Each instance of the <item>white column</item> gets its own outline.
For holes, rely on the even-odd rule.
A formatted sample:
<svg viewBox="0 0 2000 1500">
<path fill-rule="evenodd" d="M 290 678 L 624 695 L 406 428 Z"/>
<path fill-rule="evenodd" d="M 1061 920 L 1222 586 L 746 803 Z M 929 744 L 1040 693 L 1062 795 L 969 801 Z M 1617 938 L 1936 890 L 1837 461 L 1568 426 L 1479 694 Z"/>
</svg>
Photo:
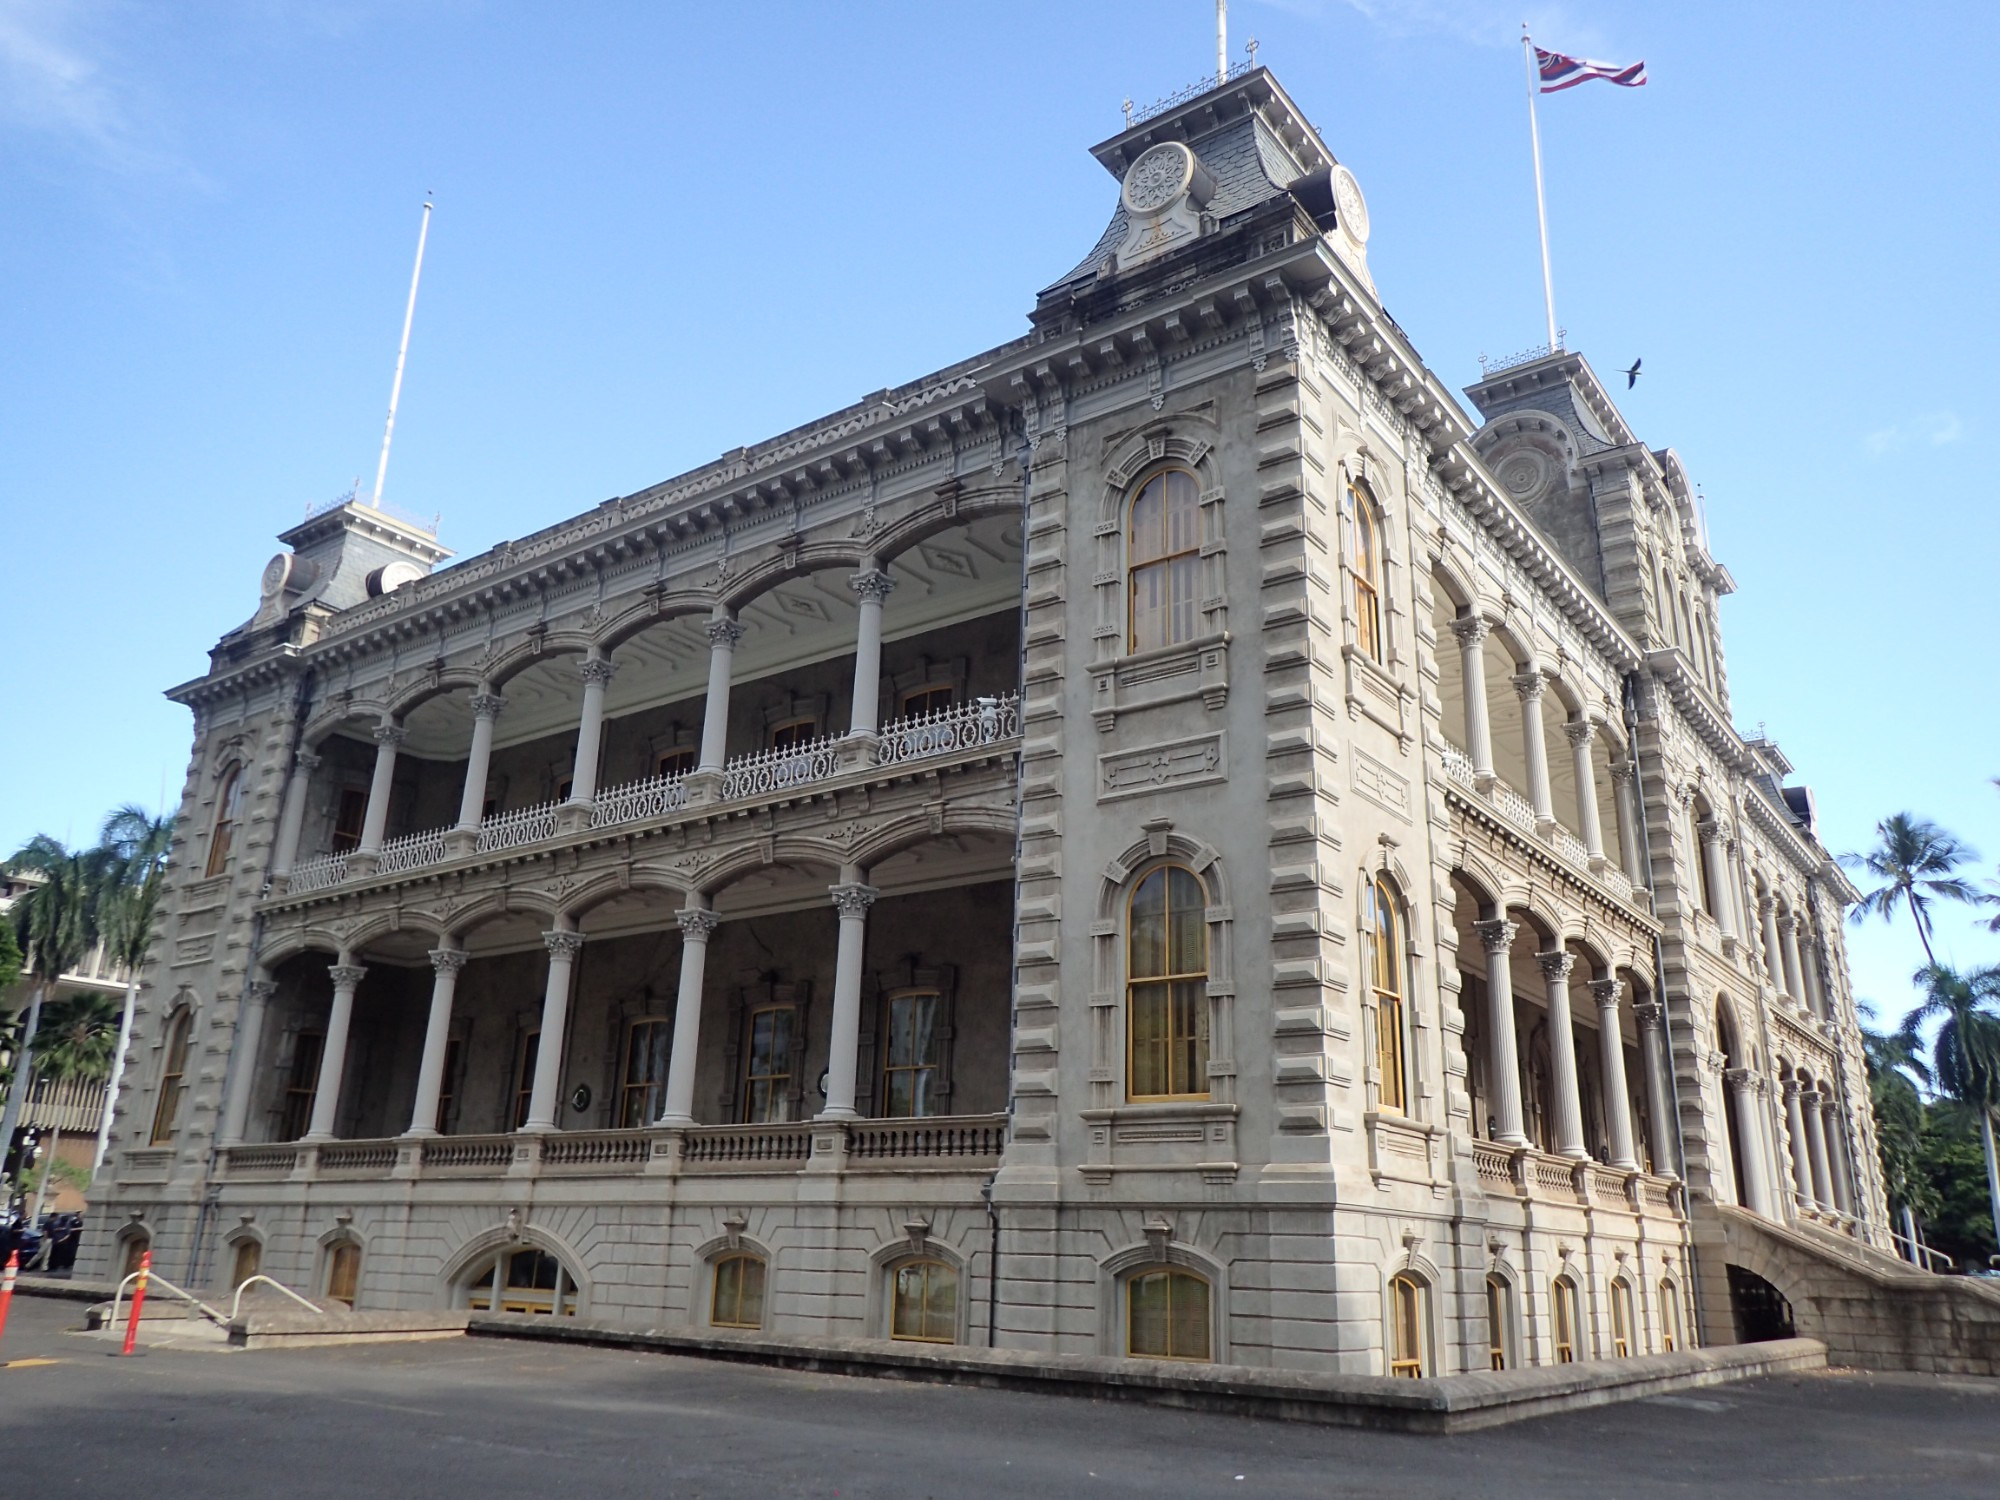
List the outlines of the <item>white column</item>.
<svg viewBox="0 0 2000 1500">
<path fill-rule="evenodd" d="M 1677 1108 L 1676 1094 L 1671 1085 L 1670 1060 L 1665 1042 L 1663 1003 L 1653 1000 L 1635 1006 L 1648 1099 L 1653 1169 L 1658 1175 L 1678 1175 L 1675 1154 L 1672 1112 Z"/>
<path fill-rule="evenodd" d="M 700 898 L 690 895 L 689 905 L 676 915 L 683 943 L 664 1108 L 658 1124 L 670 1126 L 687 1126 L 695 1123 L 692 1115 L 707 945 L 718 922 L 716 914 L 695 904 Z"/>
<path fill-rule="evenodd" d="M 435 974 L 411 1121 L 407 1134 L 418 1138 L 437 1135 L 436 1121 L 441 1096 L 456 981 L 469 956 L 466 952 L 446 946 L 429 953 Z"/>
<path fill-rule="evenodd" d="M 1591 981 L 1589 988 L 1598 1010 L 1601 1068 L 1604 1084 L 1604 1105 L 1610 1134 L 1611 1166 L 1634 1170 L 1638 1167 L 1619 1013 L 1621 982 L 1615 978 Z"/>
<path fill-rule="evenodd" d="M 1636 888 L 1645 886 L 1646 881 L 1638 832 L 1639 819 L 1635 809 L 1636 771 L 1634 763 L 1628 759 L 1614 764 L 1612 771 L 1614 786 L 1614 810 L 1621 868 L 1628 881 Z"/>
<path fill-rule="evenodd" d="M 406 729 L 386 718 L 373 732 L 378 748 L 365 813 L 362 835 L 356 852 L 367 856 L 379 853 L 386 829 L 398 748 L 406 737 Z"/>
<path fill-rule="evenodd" d="M 1829 1154 L 1829 1167 L 1835 1207 L 1841 1214 L 1852 1216 L 1854 1212 L 1851 1184 L 1852 1179 L 1851 1156 L 1848 1149 L 1845 1116 L 1832 1095 L 1828 1094 L 1822 1100 Z"/>
<path fill-rule="evenodd" d="M 1800 1006 L 1806 1006 L 1807 999 L 1802 972 L 1801 956 L 1797 936 L 1797 919 L 1788 913 L 1777 921 L 1786 993 Z"/>
<path fill-rule="evenodd" d="M 1760 916 L 1765 968 L 1772 985 L 1782 992 L 1784 985 L 1774 899 L 1768 895 L 1759 899 L 1758 908 Z"/>
<path fill-rule="evenodd" d="M 483 687 L 471 696 L 470 706 L 474 715 L 473 731 L 457 824 L 458 830 L 466 832 L 476 831 L 482 821 L 487 783 L 489 778 L 491 753 L 497 718 L 505 706 L 505 699 Z"/>
<path fill-rule="evenodd" d="M 1802 1209 L 1814 1206 L 1814 1189 L 1809 1161 L 1802 1095 L 1798 1082 L 1789 1078 L 1782 1081 L 1782 1090 L 1787 1122 L 1787 1130 L 1797 1202 Z"/>
<path fill-rule="evenodd" d="M 848 580 L 858 599 L 859 615 L 854 682 L 849 729 L 850 734 L 874 733 L 878 728 L 878 713 L 884 600 L 895 585 L 894 579 L 885 571 L 870 566 Z"/>
<path fill-rule="evenodd" d="M 1546 688 L 1546 680 L 1538 670 L 1532 668 L 1515 677 L 1514 683 L 1522 702 L 1524 749 L 1529 786 L 1527 791 L 1538 825 L 1545 830 L 1552 829 L 1554 821 L 1545 732 L 1541 711 L 1541 701 Z"/>
<path fill-rule="evenodd" d="M 1724 1075 L 1745 1179 L 1741 1186 L 1751 1211 L 1771 1220 L 1777 1217 L 1772 1205 L 1764 1142 L 1764 1130 L 1759 1118 L 1761 1103 L 1753 1075 L 1746 1069 L 1729 1069 Z"/>
<path fill-rule="evenodd" d="M 829 888 L 838 915 L 838 933 L 826 1103 L 819 1119 L 855 1119 L 863 963 L 867 913 L 878 892 L 860 881 L 860 871 L 852 866 L 843 868 L 844 882 Z"/>
<path fill-rule="evenodd" d="M 1727 939 L 1737 936 L 1728 874 L 1719 823 L 1712 819 L 1701 821 L 1697 830 L 1700 843 L 1700 852 L 1714 909 L 1713 914 L 1723 937 Z"/>
<path fill-rule="evenodd" d="M 229 1078 L 229 1090 L 218 1141 L 223 1146 L 239 1144 L 243 1141 L 250 1100 L 256 1079 L 262 1032 L 270 1002 L 278 986 L 259 969 L 259 977 L 245 983 L 233 1048 L 234 1066 Z"/>
<path fill-rule="evenodd" d="M 1486 620 L 1476 615 L 1455 620 L 1451 626 L 1460 646 L 1466 732 L 1468 743 L 1465 747 L 1480 785 L 1488 786 L 1495 777 L 1490 719 L 1484 664 L 1484 642 L 1492 628 Z"/>
<path fill-rule="evenodd" d="M 1580 825 L 1576 832 L 1586 847 L 1593 868 L 1602 868 L 1606 862 L 1595 779 L 1594 760 L 1591 747 L 1596 725 L 1586 719 L 1566 723 L 1565 732 L 1571 746 Z"/>
<path fill-rule="evenodd" d="M 573 963 L 585 940 L 581 932 L 558 930 L 542 934 L 549 956 L 548 970 L 535 1068 L 533 1076 L 528 1119 L 522 1129 L 531 1132 L 545 1132 L 557 1130 L 565 1037 Z"/>
<path fill-rule="evenodd" d="M 333 1139 L 341 1093 L 355 991 L 367 971 L 364 967 L 352 963 L 350 955 L 343 953 L 328 971 L 333 980 L 334 991 L 320 1063 L 308 1131 L 303 1140 L 324 1141 Z"/>
<path fill-rule="evenodd" d="M 594 803 L 601 750 L 605 690 L 616 670 L 616 664 L 593 653 L 585 657 L 578 667 L 583 683 L 582 704 L 569 803 L 573 805 Z"/>
<path fill-rule="evenodd" d="M 1554 1153 L 1579 1160 L 1588 1156 L 1583 1135 L 1581 1105 L 1568 984 L 1575 956 L 1560 950 L 1536 955 L 1546 982 L 1554 1117 L 1552 1127 Z"/>
<path fill-rule="evenodd" d="M 744 626 L 725 616 L 711 621 L 707 627 L 711 650 L 698 771 L 721 772 L 726 755 L 728 718 L 734 646 L 744 634 Z"/>
<path fill-rule="evenodd" d="M 1806 990 L 1804 1000 L 1813 1013 L 1822 1020 L 1830 1019 L 1831 1012 L 1817 958 L 1817 940 L 1808 927 L 1804 932 L 1804 939 L 1800 944 L 1802 975 Z"/>
<path fill-rule="evenodd" d="M 1811 1174 L 1813 1200 L 1823 1210 L 1830 1210 L 1835 1206 L 1826 1142 L 1822 1109 L 1822 1096 L 1815 1092 L 1808 1092 L 1800 1096 L 1804 1114 L 1805 1137 Z"/>
<path fill-rule="evenodd" d="M 281 811 L 280 825 L 272 865 L 273 882 L 289 876 L 296 861 L 309 794 L 311 774 L 321 764 L 320 757 L 301 748 L 295 755 L 292 770 L 288 778 Z"/>
<path fill-rule="evenodd" d="M 1511 952 L 1518 925 L 1503 918 L 1473 924 L 1487 955 L 1489 1073 L 1494 1139 L 1503 1144 L 1522 1147 L 1528 1144 L 1524 1129 L 1517 1039 L 1511 975 Z"/>
</svg>

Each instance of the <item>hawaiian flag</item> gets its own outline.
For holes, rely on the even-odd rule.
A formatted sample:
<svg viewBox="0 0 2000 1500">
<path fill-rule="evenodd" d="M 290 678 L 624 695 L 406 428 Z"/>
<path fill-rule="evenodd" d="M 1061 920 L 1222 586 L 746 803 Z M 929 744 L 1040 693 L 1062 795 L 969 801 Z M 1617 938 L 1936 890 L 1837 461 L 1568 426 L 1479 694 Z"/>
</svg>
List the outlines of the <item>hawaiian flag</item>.
<svg viewBox="0 0 2000 1500">
<path fill-rule="evenodd" d="M 1624 66 L 1572 57 L 1535 47 L 1535 52 L 1540 84 L 1539 92 L 1545 94 L 1564 90 L 1595 79 L 1601 79 L 1625 87 L 1644 86 L 1647 81 L 1644 61 Z"/>
</svg>

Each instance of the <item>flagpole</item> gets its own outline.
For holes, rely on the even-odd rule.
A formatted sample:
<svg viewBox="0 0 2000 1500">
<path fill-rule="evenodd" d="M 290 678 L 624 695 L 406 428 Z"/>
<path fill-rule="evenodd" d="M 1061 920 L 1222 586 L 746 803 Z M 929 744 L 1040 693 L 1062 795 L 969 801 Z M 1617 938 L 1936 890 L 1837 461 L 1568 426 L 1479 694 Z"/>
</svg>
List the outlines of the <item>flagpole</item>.
<svg viewBox="0 0 2000 1500">
<path fill-rule="evenodd" d="M 1558 332 L 1554 309 L 1545 199 L 1535 99 L 1537 78 L 1532 47 L 1528 31 L 1524 24 L 1522 37 L 1526 74 L 1540 241 L 1541 258 L 1549 350 L 1554 353 L 1558 346 Z"/>
<path fill-rule="evenodd" d="M 382 449 L 371 504 L 372 508 L 379 509 L 384 487 L 386 472 L 411 333 L 427 234 L 433 206 L 427 194 L 423 209 L 419 240 L 393 382 Z"/>
</svg>

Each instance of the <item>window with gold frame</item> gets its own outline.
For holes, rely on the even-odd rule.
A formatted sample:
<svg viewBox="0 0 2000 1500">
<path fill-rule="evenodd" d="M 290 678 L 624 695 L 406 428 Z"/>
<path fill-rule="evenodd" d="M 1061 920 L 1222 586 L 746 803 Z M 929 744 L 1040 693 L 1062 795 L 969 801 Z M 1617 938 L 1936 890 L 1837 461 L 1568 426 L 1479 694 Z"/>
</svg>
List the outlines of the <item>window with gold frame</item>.
<svg viewBox="0 0 2000 1500">
<path fill-rule="evenodd" d="M 351 1242 L 343 1241 L 332 1246 L 329 1252 L 325 1288 L 325 1296 L 331 1301 L 339 1302 L 351 1309 L 356 1301 L 362 1255 L 360 1246 Z"/>
<path fill-rule="evenodd" d="M 296 1140 L 303 1136 L 309 1127 L 317 1088 L 317 1077 L 324 1050 L 325 1034 L 315 1031 L 300 1031 L 293 1039 L 292 1055 L 282 1099 L 277 1139 L 284 1141 Z"/>
<path fill-rule="evenodd" d="M 1621 1279 L 1614 1279 L 1609 1285 L 1609 1295 L 1612 1329 L 1612 1346 L 1614 1357 L 1621 1358 L 1629 1357 L 1633 1351 L 1634 1316 L 1630 1284 Z"/>
<path fill-rule="evenodd" d="M 248 1281 L 261 1273 L 262 1243 L 253 1236 L 247 1235 L 234 1243 L 230 1284 L 231 1292 L 238 1290 Z"/>
<path fill-rule="evenodd" d="M 1562 1364 L 1576 1362 L 1579 1356 L 1578 1337 L 1580 1319 L 1575 1282 L 1565 1274 L 1554 1278 L 1551 1288 L 1551 1315 L 1555 1363 Z"/>
<path fill-rule="evenodd" d="M 1390 1304 L 1390 1348 L 1389 1373 L 1396 1378 L 1422 1379 L 1426 1373 L 1424 1355 L 1426 1290 L 1422 1282 L 1409 1272 L 1402 1272 L 1392 1277 L 1389 1284 Z"/>
<path fill-rule="evenodd" d="M 174 1018 L 169 1028 L 150 1139 L 151 1145 L 169 1144 L 175 1137 L 181 1104 L 186 1091 L 185 1079 L 192 1020 L 191 1012 L 183 1009 Z"/>
<path fill-rule="evenodd" d="M 950 1344 L 957 1342 L 959 1279 L 956 1269 L 937 1259 L 914 1259 L 897 1264 L 890 1273 L 890 1337 L 895 1340 Z"/>
<path fill-rule="evenodd" d="M 1185 867 L 1164 864 L 1148 872 L 1136 885 L 1129 903 L 1127 985 L 1128 1097 L 1134 1101 L 1208 1098 L 1209 1027 L 1206 895 L 1199 879 Z"/>
<path fill-rule="evenodd" d="M 1377 663 L 1384 660 L 1382 601 L 1383 572 L 1379 514 L 1368 491 L 1356 481 L 1349 484 L 1351 557 L 1350 564 L 1354 580 L 1357 646 Z"/>
<path fill-rule="evenodd" d="M 205 875 L 211 877 L 221 875 L 228 867 L 239 817 L 242 788 L 242 766 L 236 763 L 224 773 L 217 799 L 217 810 L 213 826 Z"/>
<path fill-rule="evenodd" d="M 1662 1352 L 1673 1352 L 1680 1347 L 1680 1308 L 1677 1290 L 1670 1279 L 1662 1279 L 1658 1285 L 1660 1342 Z"/>
<path fill-rule="evenodd" d="M 1371 985 L 1376 1020 L 1377 1108 L 1388 1112 L 1406 1113 L 1408 1096 L 1405 1033 L 1405 1003 L 1407 988 L 1407 955 L 1400 897 L 1388 875 L 1378 875 L 1368 883 L 1364 929 L 1369 937 Z"/>
<path fill-rule="evenodd" d="M 578 1311 L 576 1283 L 558 1258 L 532 1246 L 501 1251 L 466 1281 L 465 1306 L 472 1310 L 575 1317 Z"/>
<path fill-rule="evenodd" d="M 1199 494 L 1195 477 L 1185 470 L 1169 469 L 1147 478 L 1132 501 L 1128 512 L 1127 545 L 1128 646 L 1134 652 L 1175 645 L 1194 639 L 1198 633 L 1200 558 Z"/>
<path fill-rule="evenodd" d="M 764 1258 L 745 1252 L 724 1255 L 714 1263 L 710 1318 L 711 1326 L 759 1330 L 763 1326 L 767 1267 Z"/>
<path fill-rule="evenodd" d="M 1510 1351 L 1512 1342 L 1513 1288 L 1503 1277 L 1489 1273 L 1485 1282 L 1490 1368 L 1500 1372 L 1513 1366 Z"/>
<path fill-rule="evenodd" d="M 936 1092 L 941 1081 L 944 1058 L 944 997 L 936 988 L 891 990 L 882 1001 L 882 1094 L 878 1113 L 885 1118 L 918 1118 L 938 1114 Z"/>
<path fill-rule="evenodd" d="M 793 1119 L 793 1089 L 794 1045 L 798 1016 L 797 1007 L 788 1003 L 752 1008 L 745 1020 L 745 1045 L 743 1051 L 743 1124 L 781 1123 Z"/>
<path fill-rule="evenodd" d="M 144 1234 L 131 1234 L 122 1241 L 123 1250 L 120 1277 L 130 1276 L 140 1270 L 143 1259 L 150 1250 L 150 1237 Z"/>
<path fill-rule="evenodd" d="M 628 1029 L 619 1098 L 618 1121 L 620 1128 L 639 1128 L 652 1124 L 663 1111 L 670 1050 L 672 1023 L 670 1019 L 649 1017 L 632 1021 Z"/>
<path fill-rule="evenodd" d="M 1178 1267 L 1158 1267 L 1135 1272 L 1126 1279 L 1127 1353 L 1137 1357 L 1203 1362 L 1213 1361 L 1212 1301 L 1210 1283 L 1197 1273 Z"/>
</svg>

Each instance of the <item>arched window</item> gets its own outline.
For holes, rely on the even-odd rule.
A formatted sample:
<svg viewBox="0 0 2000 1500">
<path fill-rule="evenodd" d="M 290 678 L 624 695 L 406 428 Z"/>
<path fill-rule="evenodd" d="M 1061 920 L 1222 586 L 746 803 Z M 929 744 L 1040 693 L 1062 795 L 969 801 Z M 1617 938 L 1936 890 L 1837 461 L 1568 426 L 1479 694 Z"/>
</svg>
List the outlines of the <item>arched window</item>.
<svg viewBox="0 0 2000 1500">
<path fill-rule="evenodd" d="M 1497 1371 L 1513 1368 L 1515 1363 L 1512 1357 L 1513 1289 L 1510 1283 L 1497 1274 L 1489 1274 L 1485 1281 L 1490 1367 Z"/>
<path fill-rule="evenodd" d="M 556 1256 L 532 1247 L 506 1249 L 479 1263 L 465 1280 L 465 1307 L 477 1310 L 563 1316 L 577 1315 L 576 1283 Z"/>
<path fill-rule="evenodd" d="M 1132 503 L 1129 515 L 1128 556 L 1129 647 L 1136 652 L 1192 641 L 1196 634 L 1200 559 L 1198 494 L 1194 475 L 1182 470 L 1166 470 L 1147 480 Z"/>
<path fill-rule="evenodd" d="M 1359 483 L 1349 483 L 1350 510 L 1351 566 L 1354 578 L 1358 647 L 1372 658 L 1380 662 L 1384 656 L 1382 617 L 1382 555 L 1379 520 L 1372 499 Z"/>
<path fill-rule="evenodd" d="M 1399 895 L 1388 875 L 1377 875 L 1368 885 L 1363 925 L 1371 952 L 1370 970 L 1376 1021 L 1376 1057 L 1379 1079 L 1378 1108 L 1403 1114 L 1407 1109 L 1407 1076 L 1405 1047 L 1406 947 Z"/>
<path fill-rule="evenodd" d="M 1138 1272 L 1127 1278 L 1127 1350 L 1132 1356 L 1206 1362 L 1213 1358 L 1210 1285 L 1204 1277 L 1177 1267 L 1161 1267 Z"/>
<path fill-rule="evenodd" d="M 331 1247 L 328 1254 L 324 1294 L 328 1299 L 352 1308 L 357 1298 L 361 1258 L 361 1247 L 350 1241 L 341 1241 Z"/>
<path fill-rule="evenodd" d="M 140 1269 L 145 1256 L 150 1250 L 150 1237 L 143 1232 L 127 1235 L 122 1242 L 121 1278 L 132 1275 Z"/>
<path fill-rule="evenodd" d="M 1134 1100 L 1207 1097 L 1209 1090 L 1208 964 L 1205 894 L 1197 876 L 1181 866 L 1161 866 L 1141 879 L 1130 902 L 1128 938 L 1128 1096 Z"/>
<path fill-rule="evenodd" d="M 1551 1289 L 1551 1312 L 1555 1363 L 1562 1364 L 1576 1362 L 1579 1353 L 1577 1340 L 1580 1323 L 1576 1284 L 1569 1276 L 1561 1275 L 1554 1279 Z"/>
<path fill-rule="evenodd" d="M 714 1267 L 710 1323 L 719 1327 L 758 1329 L 763 1325 L 767 1263 L 761 1258 L 750 1253 L 732 1253 L 716 1261 Z"/>
<path fill-rule="evenodd" d="M 1409 1272 L 1393 1276 L 1389 1284 L 1390 1300 L 1390 1353 L 1389 1372 L 1393 1377 L 1419 1379 L 1426 1374 L 1424 1357 L 1426 1296 L 1424 1284 Z"/>
<path fill-rule="evenodd" d="M 958 1274 L 952 1266 L 935 1258 L 904 1261 L 892 1270 L 890 1335 L 892 1339 L 947 1344 L 956 1342 L 958 1319 Z"/>
<path fill-rule="evenodd" d="M 253 1236 L 246 1236 L 237 1241 L 234 1246 L 230 1287 L 232 1292 L 241 1288 L 245 1282 L 261 1273 L 262 1243 Z"/>
<path fill-rule="evenodd" d="M 229 766 L 222 778 L 216 804 L 216 811 L 205 875 L 211 877 L 220 875 L 227 869 L 240 810 L 241 784 L 241 765 Z"/>
<path fill-rule="evenodd" d="M 1663 1278 L 1658 1285 L 1658 1298 L 1660 1341 L 1662 1352 L 1673 1352 L 1680 1347 L 1680 1316 L 1679 1301 L 1675 1286 L 1671 1280 Z"/>
<path fill-rule="evenodd" d="M 1610 1305 L 1612 1328 L 1612 1345 L 1614 1357 L 1621 1358 L 1629 1357 L 1633 1350 L 1635 1322 L 1630 1284 L 1621 1279 L 1614 1279 L 1610 1284 Z"/>
<path fill-rule="evenodd" d="M 191 1012 L 183 1008 L 174 1018 L 169 1028 L 150 1143 L 157 1146 L 171 1142 L 176 1134 L 180 1106 L 186 1090 L 185 1077 L 191 1027 Z"/>
</svg>

